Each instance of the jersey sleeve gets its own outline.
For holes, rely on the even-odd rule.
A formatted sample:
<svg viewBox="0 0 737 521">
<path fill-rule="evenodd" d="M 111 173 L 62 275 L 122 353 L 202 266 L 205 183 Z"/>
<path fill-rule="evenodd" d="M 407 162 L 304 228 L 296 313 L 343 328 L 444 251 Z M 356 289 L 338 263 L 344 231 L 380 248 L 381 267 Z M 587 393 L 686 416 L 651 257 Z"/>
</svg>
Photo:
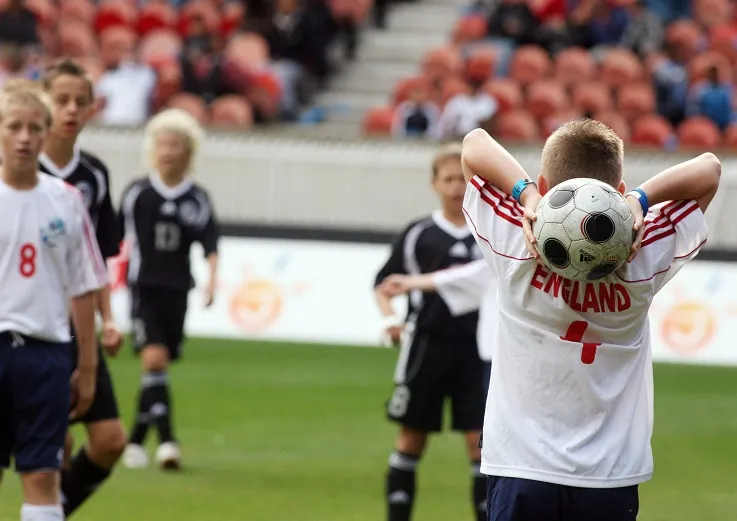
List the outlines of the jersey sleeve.
<svg viewBox="0 0 737 521">
<path fill-rule="evenodd" d="M 485 294 L 492 282 L 493 275 L 484 258 L 466 264 L 439 271 L 432 276 L 438 293 L 446 304 L 453 315 L 457 316 L 478 310 Z"/>
<path fill-rule="evenodd" d="M 218 249 L 219 233 L 219 229 L 213 206 L 209 197 L 204 191 L 200 191 L 198 198 L 200 206 L 200 210 L 198 236 L 198 240 L 203 248 L 205 256 L 216 253 Z"/>
<path fill-rule="evenodd" d="M 375 287 L 379 286 L 387 276 L 394 274 L 407 274 L 407 269 L 405 265 L 405 243 L 408 229 L 403 231 L 395 240 L 392 245 L 390 256 L 386 262 L 378 272 L 375 279 Z"/>
<path fill-rule="evenodd" d="M 73 225 L 71 230 L 72 240 L 68 253 L 69 273 L 68 290 L 70 298 L 103 288 L 108 282 L 107 269 L 95 237 L 95 231 L 81 195 L 76 189 L 70 186 L 68 188 L 72 194 L 72 217 Z"/>
<path fill-rule="evenodd" d="M 620 277 L 624 282 L 635 283 L 651 282 L 656 293 L 665 286 L 686 263 L 695 257 L 706 242 L 708 234 L 708 225 L 698 203 L 694 199 L 684 201 L 673 201 L 651 208 L 646 217 L 641 248 L 637 256 Z"/>
<path fill-rule="evenodd" d="M 108 259 L 119 254 L 119 248 L 122 235 L 119 223 L 113 207 L 110 195 L 110 191 L 109 176 L 106 168 L 103 172 L 107 181 L 107 189 L 103 198 L 100 202 L 99 212 L 96 231 L 96 236 L 100 251 L 104 259 Z"/>
<path fill-rule="evenodd" d="M 503 278 L 514 263 L 524 261 L 533 260 L 525 245 L 522 227 L 522 219 L 523 211 L 513 198 L 476 175 L 467 185 L 463 208 L 469 227 L 474 235 L 487 263 L 496 277 Z"/>
</svg>

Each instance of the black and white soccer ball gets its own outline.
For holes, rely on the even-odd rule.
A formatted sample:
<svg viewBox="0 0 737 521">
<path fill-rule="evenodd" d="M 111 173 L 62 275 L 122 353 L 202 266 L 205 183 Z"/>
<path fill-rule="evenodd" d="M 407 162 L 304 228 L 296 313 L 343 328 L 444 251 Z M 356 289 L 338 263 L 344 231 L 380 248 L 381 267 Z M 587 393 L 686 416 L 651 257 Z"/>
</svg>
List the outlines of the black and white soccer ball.
<svg viewBox="0 0 737 521">
<path fill-rule="evenodd" d="M 580 178 L 561 183 L 545 194 L 536 210 L 537 218 L 533 226 L 533 232 L 537 240 L 536 247 L 546 267 L 556 273 L 569 280 L 588 281 L 601 279 L 613 273 L 625 263 L 630 252 L 634 237 L 633 229 L 634 217 L 626 200 L 616 189 L 601 181 L 585 178 Z"/>
</svg>

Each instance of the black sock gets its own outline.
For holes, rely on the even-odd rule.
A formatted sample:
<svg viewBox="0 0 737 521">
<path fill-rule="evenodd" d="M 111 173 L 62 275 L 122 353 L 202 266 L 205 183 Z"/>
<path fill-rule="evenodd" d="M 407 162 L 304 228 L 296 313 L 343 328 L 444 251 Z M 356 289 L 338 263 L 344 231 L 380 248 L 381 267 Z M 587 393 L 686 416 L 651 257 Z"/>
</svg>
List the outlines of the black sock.
<svg viewBox="0 0 737 521">
<path fill-rule="evenodd" d="M 112 470 L 103 468 L 90 460 L 84 447 L 83 446 L 71 462 L 67 470 L 61 472 L 61 489 L 63 500 L 63 505 L 65 517 L 69 517 L 80 505 L 85 502 L 109 476 Z"/>
<path fill-rule="evenodd" d="M 487 521 L 487 507 L 486 503 L 487 493 L 487 480 L 485 475 L 481 473 L 480 466 L 480 461 L 474 461 L 471 463 L 472 481 L 472 498 L 474 510 L 477 521 Z"/>
<path fill-rule="evenodd" d="M 154 394 L 152 391 L 153 386 L 161 379 L 158 373 L 153 372 L 142 375 L 141 385 L 138 398 L 138 407 L 135 424 L 129 437 L 129 443 L 139 445 L 143 445 L 150 425 L 152 420 L 150 413 L 150 409 L 154 402 Z"/>
<path fill-rule="evenodd" d="M 175 441 L 173 434 L 172 424 L 171 403 L 171 399 L 168 384 L 168 378 L 166 372 L 163 371 L 155 373 L 150 373 L 157 376 L 155 384 L 151 386 L 152 404 L 149 411 L 151 423 L 156 425 L 158 431 L 160 443 L 172 442 Z"/>
<path fill-rule="evenodd" d="M 389 471 L 387 475 L 386 486 L 386 497 L 388 508 L 388 521 L 410 521 L 415 496 L 416 482 L 416 475 L 415 470 L 420 458 L 416 456 L 405 454 L 397 451 L 390 456 L 389 463 Z"/>
</svg>

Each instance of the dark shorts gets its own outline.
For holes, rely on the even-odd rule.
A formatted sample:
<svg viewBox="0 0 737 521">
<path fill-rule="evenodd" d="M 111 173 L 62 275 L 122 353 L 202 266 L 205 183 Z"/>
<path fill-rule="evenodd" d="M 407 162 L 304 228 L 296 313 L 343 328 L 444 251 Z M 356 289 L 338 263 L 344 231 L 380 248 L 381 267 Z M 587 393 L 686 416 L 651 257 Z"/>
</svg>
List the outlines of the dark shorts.
<svg viewBox="0 0 737 521">
<path fill-rule="evenodd" d="M 184 338 L 184 326 L 187 308 L 188 293 L 163 288 L 133 287 L 131 291 L 131 307 L 132 329 L 134 349 L 138 352 L 147 345 L 158 344 L 166 346 L 168 350 L 170 360 L 174 361 L 180 358 L 182 345 Z"/>
<path fill-rule="evenodd" d="M 572 487 L 516 478 L 490 476 L 488 480 L 487 509 L 489 521 L 636 521 L 639 509 L 638 485 L 619 488 L 582 488 Z"/>
<path fill-rule="evenodd" d="M 111 376 L 107 365 L 105 356 L 98 344 L 98 361 L 97 378 L 95 396 L 92 404 L 86 413 L 81 417 L 72 421 L 73 424 L 79 423 L 90 424 L 102 421 L 119 419 L 119 412 L 117 402 L 115 395 Z M 73 332 L 73 338 L 71 346 L 72 372 L 76 366 L 78 353 L 78 346 L 76 342 L 76 338 Z"/>
<path fill-rule="evenodd" d="M 70 392 L 69 379 L 71 372 L 71 361 L 68 344 L 46 342 L 27 337 L 20 337 L 21 343 L 4 331 L 0 336 L 0 468 L 9 468 L 11 457 L 14 461 L 16 470 L 21 473 L 43 470 L 55 470 L 61 467 L 70 406 Z"/>
<path fill-rule="evenodd" d="M 400 348 L 395 375 L 395 389 L 387 405 L 387 414 L 390 419 L 408 427 L 429 432 L 442 431 L 444 406 L 447 398 L 451 401 L 452 429 L 456 431 L 476 431 L 482 429 L 487 391 L 484 382 L 485 363 L 479 358 L 475 338 L 442 339 L 420 334 L 415 336 Z"/>
</svg>

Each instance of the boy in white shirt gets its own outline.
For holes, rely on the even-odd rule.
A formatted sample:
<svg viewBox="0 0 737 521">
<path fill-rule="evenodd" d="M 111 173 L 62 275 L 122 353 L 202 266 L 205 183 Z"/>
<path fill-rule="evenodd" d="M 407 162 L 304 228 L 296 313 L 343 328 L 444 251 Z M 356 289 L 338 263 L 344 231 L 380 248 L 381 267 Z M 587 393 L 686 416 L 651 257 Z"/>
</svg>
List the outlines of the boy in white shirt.
<svg viewBox="0 0 737 521">
<path fill-rule="evenodd" d="M 499 320 L 492 352 L 493 365 L 483 431 L 482 472 L 488 475 L 489 521 L 635 521 L 639 508 L 638 485 L 650 479 L 653 469 L 650 441 L 653 425 L 653 393 L 648 310 L 654 296 L 700 249 L 707 239 L 707 225 L 703 214 L 717 191 L 721 170 L 719 159 L 709 153 L 663 171 L 626 195 L 635 217 L 634 230 L 637 234 L 628 263 L 605 279 L 586 283 L 567 281 L 541 266 L 531 228 L 541 196 L 561 182 L 575 178 L 595 178 L 627 193 L 622 178 L 623 142 L 613 131 L 595 120 L 569 122 L 554 133 L 545 144 L 537 185 L 531 181 L 519 163 L 482 129 L 467 134 L 463 147 L 463 169 L 468 184 L 464 204 L 465 215 L 489 266 L 499 279 Z"/>
</svg>

